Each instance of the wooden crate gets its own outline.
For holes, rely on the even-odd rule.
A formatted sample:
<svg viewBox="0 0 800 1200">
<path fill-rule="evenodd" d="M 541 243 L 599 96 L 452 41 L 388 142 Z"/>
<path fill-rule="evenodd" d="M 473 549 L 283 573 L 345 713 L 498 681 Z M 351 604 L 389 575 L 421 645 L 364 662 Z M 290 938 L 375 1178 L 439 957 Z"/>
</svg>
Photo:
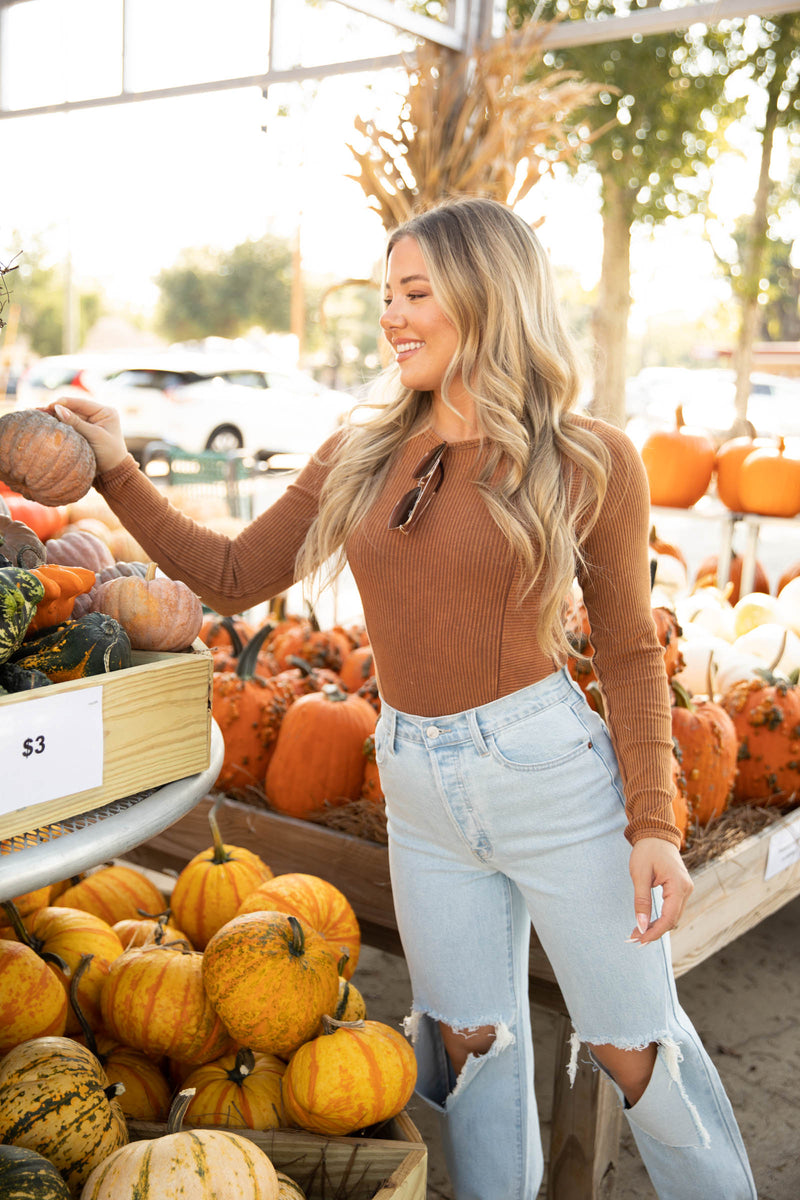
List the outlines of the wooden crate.
<svg viewBox="0 0 800 1200">
<path fill-rule="evenodd" d="M 691 873 L 695 886 L 678 927 L 671 936 L 675 973 L 679 975 L 692 968 L 800 893 L 800 812 L 792 811 Z M 276 873 L 299 871 L 320 875 L 345 892 L 360 921 L 369 927 L 365 939 L 386 949 L 397 949 L 395 920 L 386 847 L 344 833 L 227 799 L 218 816 L 224 840 L 258 852 Z M 210 845 L 210 833 L 206 814 L 213 800 L 208 797 L 162 834 L 134 850 L 127 857 L 153 869 L 179 871 L 193 855 Z M 534 1000 L 558 1007 L 559 997 L 552 969 L 537 939 L 532 933 L 530 969 Z M 785 845 L 780 871 L 764 879 L 771 846 L 773 853 L 779 840 Z"/>
<path fill-rule="evenodd" d="M 427 1151 L 420 1134 L 407 1114 L 403 1112 L 387 1124 L 385 1138 L 354 1137 L 326 1138 L 304 1132 L 285 1129 L 261 1132 L 243 1129 L 231 1130 L 253 1141 L 263 1149 L 276 1167 L 297 1181 L 306 1193 L 308 1200 L 425 1200 L 427 1175 Z M 130 1121 L 129 1130 L 132 1140 L 162 1136 L 166 1130 L 165 1125 Z"/>
<path fill-rule="evenodd" d="M 132 667 L 0 698 L 0 751 L 5 762 L 14 764 L 19 776 L 24 770 L 19 764 L 20 746 L 36 737 L 38 714 L 47 713 L 53 697 L 68 698 L 59 718 L 61 730 L 72 700 L 91 689 L 101 688 L 102 724 L 94 769 L 102 768 L 102 782 L 75 790 L 76 775 L 81 769 L 80 763 L 70 763 L 73 773 L 67 794 L 57 794 L 62 784 L 56 757 L 52 774 L 44 781 L 51 792 L 41 801 L 11 808 L 12 788 L 0 798 L 0 837 L 9 837 L 84 812 L 129 795 L 207 770 L 210 761 L 212 660 L 209 651 L 198 640 L 187 653 L 134 652 Z M 21 800 L 28 796 L 23 780 L 12 793 Z"/>
</svg>

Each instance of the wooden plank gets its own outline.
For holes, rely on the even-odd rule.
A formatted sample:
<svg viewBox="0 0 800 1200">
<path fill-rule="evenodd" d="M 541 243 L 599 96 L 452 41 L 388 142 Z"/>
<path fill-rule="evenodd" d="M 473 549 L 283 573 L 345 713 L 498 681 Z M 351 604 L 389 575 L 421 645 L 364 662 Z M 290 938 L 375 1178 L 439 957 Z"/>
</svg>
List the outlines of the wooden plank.
<svg viewBox="0 0 800 1200">
<path fill-rule="evenodd" d="M 308 1200 L 329 1200 L 333 1196 L 346 1196 L 348 1200 L 425 1200 L 427 1175 L 427 1152 L 420 1134 L 407 1114 L 403 1112 L 386 1125 L 386 1136 L 381 1138 L 357 1137 L 327 1138 L 298 1130 L 283 1129 L 260 1131 L 238 1128 L 232 1131 L 256 1143 L 270 1158 L 274 1166 L 296 1180 L 307 1194 Z M 163 1136 L 166 1130 L 165 1124 L 133 1121 L 128 1123 L 131 1140 L 139 1140 Z"/>
<path fill-rule="evenodd" d="M 614 1190 L 622 1112 L 618 1099 L 607 1077 L 580 1054 L 574 1085 L 570 1086 L 567 1071 L 572 1027 L 568 1017 L 562 1016 L 558 1022 L 550 1148 L 547 1173 L 547 1200 L 609 1200 Z"/>
<path fill-rule="evenodd" d="M 800 893 L 800 860 L 795 861 L 767 880 L 764 876 L 771 842 L 777 836 L 792 836 L 800 841 L 800 812 L 793 811 L 692 872 L 694 890 L 686 906 L 679 925 L 671 934 L 673 965 L 676 976 L 682 975 L 740 936 Z"/>
</svg>

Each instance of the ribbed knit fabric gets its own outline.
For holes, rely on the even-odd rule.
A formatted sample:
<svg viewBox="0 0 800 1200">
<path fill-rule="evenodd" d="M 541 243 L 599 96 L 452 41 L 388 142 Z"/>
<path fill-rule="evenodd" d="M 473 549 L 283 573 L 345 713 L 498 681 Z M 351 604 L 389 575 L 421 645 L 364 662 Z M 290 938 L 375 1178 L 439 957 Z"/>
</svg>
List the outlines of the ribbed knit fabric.
<svg viewBox="0 0 800 1200">
<path fill-rule="evenodd" d="M 443 716 L 480 705 L 540 680 L 559 665 L 542 653 L 536 638 L 539 598 L 536 588 L 521 599 L 519 564 L 474 485 L 481 450 L 479 441 L 452 442 L 445 453 L 443 483 L 419 523 L 407 534 L 387 529 L 391 508 L 413 484 L 412 473 L 421 456 L 441 439 L 427 429 L 408 440 L 391 465 L 383 491 L 346 546 L 349 565 L 357 584 L 383 695 L 396 709 L 422 716 Z M 586 418 L 608 447 L 612 463 L 606 498 L 584 548 L 587 565 L 579 576 L 591 625 L 595 659 L 626 796 L 629 840 L 652 835 L 680 843 L 671 810 L 671 726 L 668 687 L 651 608 L 648 546 L 649 494 L 642 462 L 628 438 L 613 426 Z M 132 534 L 168 576 L 185 581 L 216 612 L 235 614 L 282 592 L 295 581 L 294 559 L 317 510 L 318 496 L 337 442 L 335 434 L 280 498 L 233 540 L 196 524 L 175 509 L 129 458 L 97 481 L 97 487 Z"/>
</svg>

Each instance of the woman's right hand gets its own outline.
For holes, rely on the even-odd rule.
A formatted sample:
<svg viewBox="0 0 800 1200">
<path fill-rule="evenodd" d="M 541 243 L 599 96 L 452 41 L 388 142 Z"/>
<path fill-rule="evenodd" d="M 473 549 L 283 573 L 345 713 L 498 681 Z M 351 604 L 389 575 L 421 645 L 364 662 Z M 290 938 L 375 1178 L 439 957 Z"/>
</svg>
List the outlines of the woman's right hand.
<svg viewBox="0 0 800 1200">
<path fill-rule="evenodd" d="M 70 425 L 88 441 L 95 455 L 98 475 L 102 475 L 120 464 L 127 455 L 127 448 L 121 432 L 119 416 L 115 409 L 104 406 L 89 398 L 76 398 L 62 399 L 48 406 L 47 411 L 66 424 Z"/>
</svg>

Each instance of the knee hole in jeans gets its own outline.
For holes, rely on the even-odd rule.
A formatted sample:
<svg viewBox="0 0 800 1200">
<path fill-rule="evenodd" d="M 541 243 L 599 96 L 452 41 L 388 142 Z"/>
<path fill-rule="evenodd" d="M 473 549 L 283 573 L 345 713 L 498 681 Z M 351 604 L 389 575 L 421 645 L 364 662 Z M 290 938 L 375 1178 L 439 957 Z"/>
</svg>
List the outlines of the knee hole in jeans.
<svg viewBox="0 0 800 1200">
<path fill-rule="evenodd" d="M 439 1026 L 441 1037 L 451 1064 L 456 1075 L 460 1073 L 469 1055 L 481 1056 L 487 1053 L 495 1042 L 497 1035 L 496 1026 L 488 1025 L 466 1030 L 455 1028 L 440 1021 Z"/>
</svg>

